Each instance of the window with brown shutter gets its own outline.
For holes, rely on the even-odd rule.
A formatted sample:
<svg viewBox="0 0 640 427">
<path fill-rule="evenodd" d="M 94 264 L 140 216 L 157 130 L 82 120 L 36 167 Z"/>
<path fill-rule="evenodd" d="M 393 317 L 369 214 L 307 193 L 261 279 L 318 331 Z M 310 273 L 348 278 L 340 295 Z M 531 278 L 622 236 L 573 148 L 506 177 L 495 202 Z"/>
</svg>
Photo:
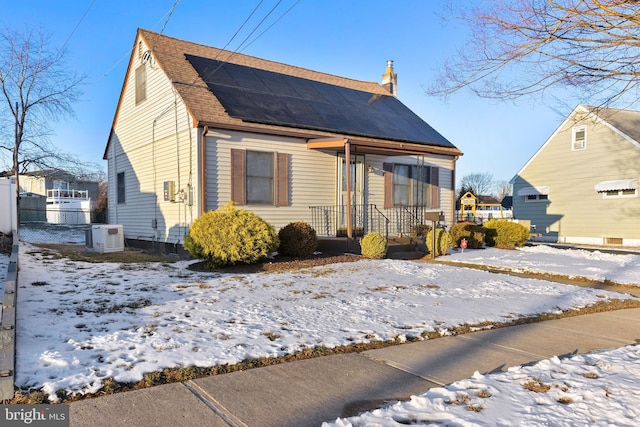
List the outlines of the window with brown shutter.
<svg viewBox="0 0 640 427">
<path fill-rule="evenodd" d="M 276 206 L 289 206 L 289 169 L 290 155 L 285 153 L 278 153 L 237 149 L 231 149 L 231 199 L 238 204 L 272 204 Z"/>
<path fill-rule="evenodd" d="M 246 204 L 245 181 L 245 150 L 237 149 L 231 149 L 231 197 L 232 201 L 240 205 Z"/>
<path fill-rule="evenodd" d="M 393 163 L 383 163 L 384 185 L 384 208 L 391 208 L 394 206 L 394 202 L 393 185 L 394 181 L 393 172 Z"/>
<path fill-rule="evenodd" d="M 439 167 L 418 167 L 414 165 L 387 163 L 383 163 L 384 179 L 384 208 L 390 208 L 397 206 L 426 206 L 432 208 L 439 208 Z"/>
<path fill-rule="evenodd" d="M 289 165 L 290 155 L 285 153 L 277 153 L 276 174 L 276 195 L 275 206 L 289 206 Z"/>
<path fill-rule="evenodd" d="M 439 208 L 439 195 L 440 191 L 439 184 L 439 167 L 430 167 L 430 193 L 431 191 L 430 199 L 430 203 L 429 207 L 433 209 Z"/>
</svg>

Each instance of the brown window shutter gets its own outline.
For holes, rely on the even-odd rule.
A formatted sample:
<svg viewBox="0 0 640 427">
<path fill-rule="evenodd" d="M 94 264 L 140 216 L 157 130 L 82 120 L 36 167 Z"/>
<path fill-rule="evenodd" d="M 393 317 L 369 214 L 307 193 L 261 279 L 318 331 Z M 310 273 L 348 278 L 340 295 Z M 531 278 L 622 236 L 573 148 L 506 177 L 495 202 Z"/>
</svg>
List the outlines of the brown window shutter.
<svg viewBox="0 0 640 427">
<path fill-rule="evenodd" d="M 276 184 L 275 193 L 275 206 L 289 206 L 289 161 L 290 155 L 285 153 L 276 153 L 276 175 L 275 186 Z"/>
<path fill-rule="evenodd" d="M 391 208 L 394 206 L 393 199 L 394 201 L 393 192 L 393 163 L 383 163 L 384 185 L 384 208 Z"/>
<path fill-rule="evenodd" d="M 231 197 L 232 201 L 240 205 L 246 204 L 245 180 L 246 174 L 245 176 L 246 162 L 245 151 L 240 149 L 231 149 Z"/>
<path fill-rule="evenodd" d="M 430 183 L 431 201 L 430 208 L 435 209 L 439 208 L 439 197 L 440 193 L 439 182 L 439 167 L 430 167 Z"/>
</svg>

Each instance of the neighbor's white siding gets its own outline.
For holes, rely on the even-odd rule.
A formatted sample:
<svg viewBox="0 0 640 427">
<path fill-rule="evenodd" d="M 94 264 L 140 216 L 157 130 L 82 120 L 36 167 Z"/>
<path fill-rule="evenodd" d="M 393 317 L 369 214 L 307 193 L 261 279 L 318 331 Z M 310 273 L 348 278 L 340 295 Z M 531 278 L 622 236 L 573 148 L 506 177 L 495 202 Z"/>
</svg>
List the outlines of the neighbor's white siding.
<svg viewBox="0 0 640 427">
<path fill-rule="evenodd" d="M 152 62 L 146 64 L 147 99 L 135 105 L 135 70 L 141 63 L 140 56 L 134 53 L 124 89 L 116 123 L 109 144 L 108 158 L 109 180 L 109 223 L 123 224 L 125 238 L 148 240 L 171 243 L 179 243 L 188 226 L 197 214 L 197 206 L 164 201 L 163 181 L 174 181 L 178 190 L 187 190 L 190 182 L 195 190 L 197 183 L 196 133 L 191 128 L 191 120 L 182 101 L 175 93 L 170 82 L 162 70 Z M 117 175 L 124 171 L 126 200 L 124 204 L 117 204 Z M 157 229 L 153 228 L 153 222 L 157 222 Z"/>
<path fill-rule="evenodd" d="M 278 207 L 269 205 L 245 205 L 241 207 L 255 213 L 278 229 L 293 221 L 311 222 L 311 213 L 310 206 L 327 205 L 336 205 L 336 155 L 307 149 L 305 140 L 293 138 L 219 130 L 210 130 L 207 137 L 206 148 L 206 175 L 207 179 L 206 210 L 215 210 L 231 200 L 231 161 L 230 157 L 232 148 L 260 151 L 286 153 L 290 155 L 289 185 L 289 206 Z"/>
<path fill-rule="evenodd" d="M 580 124 L 587 124 L 587 142 L 585 150 L 572 151 L 572 127 L 577 123 L 569 119 L 550 139 L 529 163 L 518 174 L 514 182 L 514 217 L 521 219 L 530 219 L 536 233 L 541 233 L 543 238 L 557 240 L 561 242 L 604 244 L 606 238 L 624 238 L 624 244 L 632 244 L 640 239 L 640 198 L 605 198 L 594 190 L 594 185 L 601 181 L 634 178 L 640 177 L 640 149 L 604 124 L 590 120 Z M 520 189 L 533 186 L 549 186 L 548 201 L 526 202 L 524 196 L 517 196 Z"/>
</svg>

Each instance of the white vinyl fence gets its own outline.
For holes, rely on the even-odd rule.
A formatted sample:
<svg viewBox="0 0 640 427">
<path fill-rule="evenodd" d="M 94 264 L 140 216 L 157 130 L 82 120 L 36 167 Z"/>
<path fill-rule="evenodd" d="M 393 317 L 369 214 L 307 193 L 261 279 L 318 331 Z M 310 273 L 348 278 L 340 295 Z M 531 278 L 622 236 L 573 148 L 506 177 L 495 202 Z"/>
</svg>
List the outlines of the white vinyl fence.
<svg viewBox="0 0 640 427">
<path fill-rule="evenodd" d="M 15 179 L 12 177 L 2 177 L 0 180 L 0 232 L 7 234 L 11 233 L 13 230 L 17 230 L 17 215 L 15 189 Z"/>
</svg>

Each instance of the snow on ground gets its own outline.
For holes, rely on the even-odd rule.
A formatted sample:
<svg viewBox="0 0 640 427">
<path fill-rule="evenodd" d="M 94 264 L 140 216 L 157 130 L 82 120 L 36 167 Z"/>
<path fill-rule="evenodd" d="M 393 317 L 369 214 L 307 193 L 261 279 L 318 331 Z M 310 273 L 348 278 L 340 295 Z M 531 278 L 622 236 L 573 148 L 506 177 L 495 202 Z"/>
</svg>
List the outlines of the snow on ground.
<svg viewBox="0 0 640 427">
<path fill-rule="evenodd" d="M 2 254 L 0 254 L 0 302 L 2 301 L 4 292 L 5 281 L 9 263 L 9 256 Z"/>
<path fill-rule="evenodd" d="M 637 426 L 640 415 L 640 346 L 632 345 L 609 351 L 576 356 L 561 360 L 555 357 L 530 366 L 509 368 L 507 372 L 484 375 L 477 373 L 472 377 L 443 387 L 431 389 L 423 395 L 412 397 L 410 401 L 402 402 L 348 419 L 338 419 L 330 423 L 324 423 L 323 427 L 371 426 L 384 427 L 412 425 L 489 426 Z"/>
<path fill-rule="evenodd" d="M 106 377 L 125 382 L 141 380 L 144 373 L 177 366 L 212 366 L 266 356 L 277 356 L 316 346 L 331 347 L 360 342 L 418 337 L 433 331 L 445 332 L 455 326 L 488 322 L 504 322 L 519 317 L 579 308 L 621 296 L 615 293 L 444 265 L 395 260 L 370 261 L 327 265 L 299 271 L 279 273 L 230 274 L 194 272 L 187 269 L 189 262 L 133 264 L 105 263 L 96 264 L 45 257 L 30 244 L 21 244 L 17 328 L 18 337 L 16 383 L 21 388 L 42 388 L 55 400 L 55 390 L 62 389 L 72 393 L 96 392 Z"/>
<path fill-rule="evenodd" d="M 564 276 L 585 278 L 597 281 L 608 281 L 620 284 L 640 286 L 640 254 L 616 254 L 578 249 L 559 249 L 544 245 L 522 247 L 516 250 L 506 250 L 491 248 L 454 252 L 442 259 L 450 262 L 461 263 L 477 264 L 503 268 L 516 272 L 550 273 Z"/>
</svg>

